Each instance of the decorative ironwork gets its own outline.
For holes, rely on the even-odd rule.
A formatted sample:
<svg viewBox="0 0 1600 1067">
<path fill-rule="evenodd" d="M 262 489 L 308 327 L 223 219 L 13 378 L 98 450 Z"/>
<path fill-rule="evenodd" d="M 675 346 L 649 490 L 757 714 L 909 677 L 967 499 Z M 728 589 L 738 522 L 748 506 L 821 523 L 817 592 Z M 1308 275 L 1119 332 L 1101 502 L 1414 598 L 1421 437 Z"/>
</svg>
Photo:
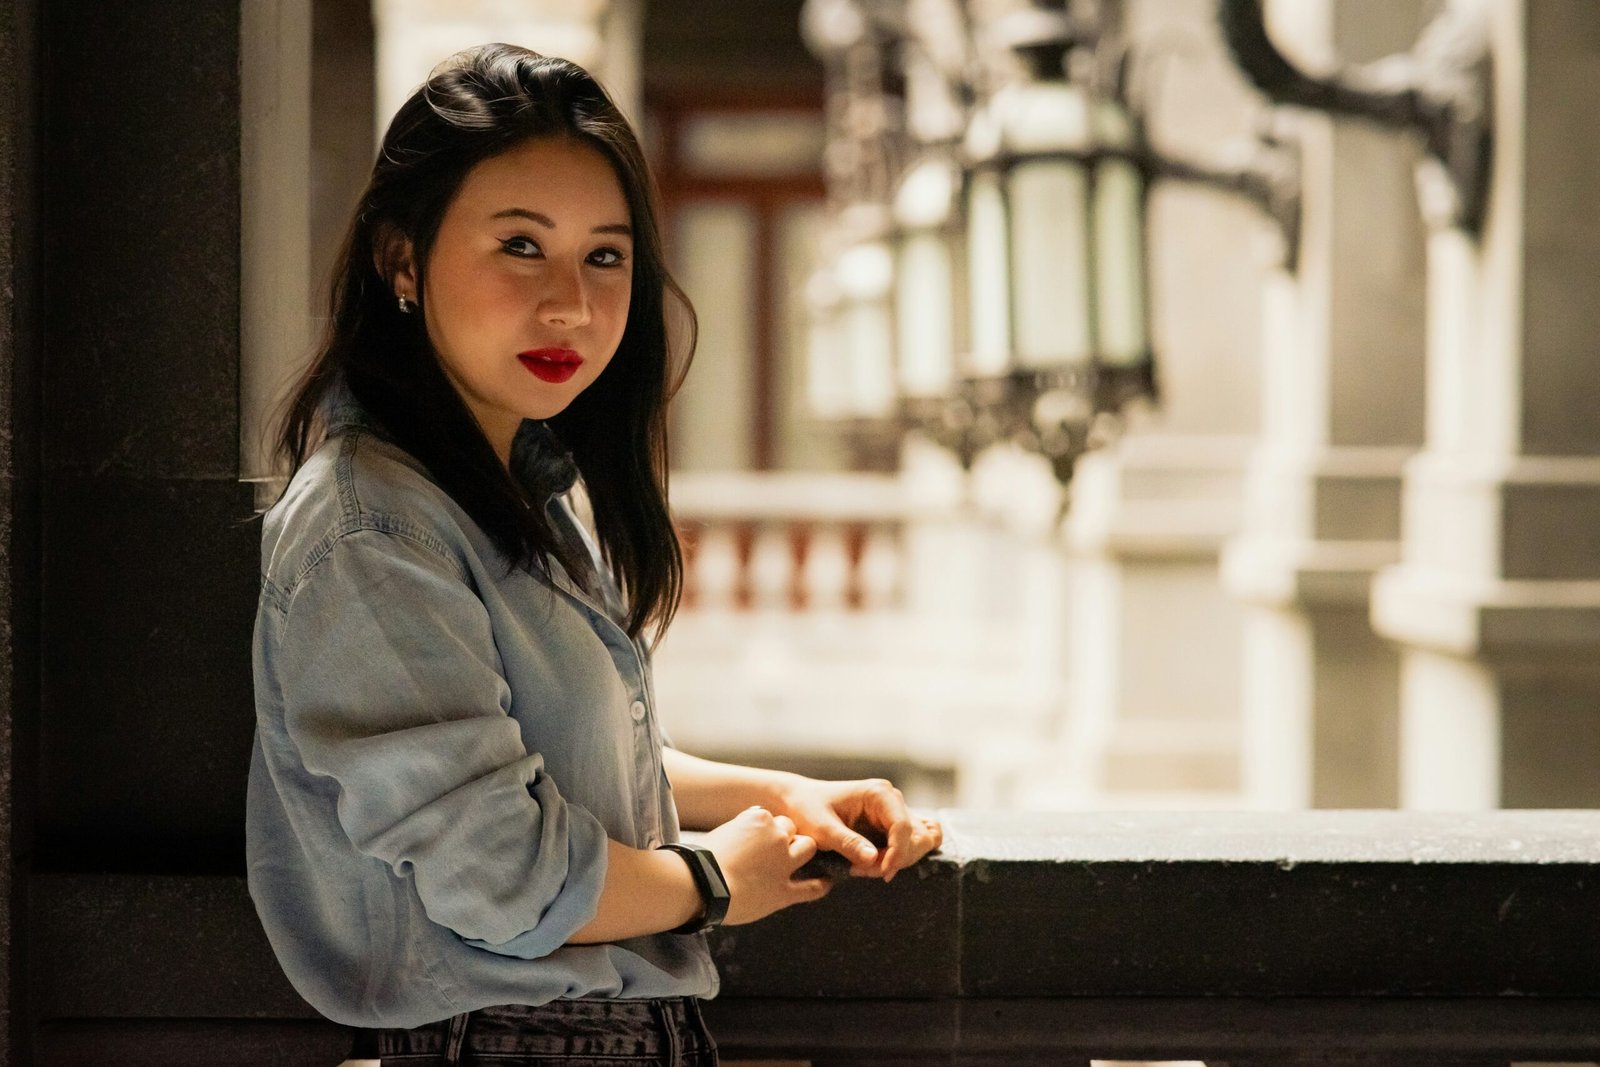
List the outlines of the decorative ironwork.
<svg viewBox="0 0 1600 1067">
<path fill-rule="evenodd" d="M 893 251 L 898 343 L 887 337 L 869 353 L 860 341 L 891 320 L 861 305 L 854 326 L 818 318 L 823 335 L 859 367 L 894 352 L 899 370 L 858 376 L 858 381 L 894 381 L 898 399 L 891 407 L 877 393 L 836 412 L 834 422 L 882 453 L 885 441 L 914 428 L 955 452 L 967 464 L 990 445 L 1013 441 L 1048 459 L 1064 483 L 1083 452 L 1116 436 L 1123 410 L 1140 399 L 1157 399 L 1157 360 L 1150 344 L 1145 219 L 1149 187 L 1160 180 L 1194 183 L 1248 199 L 1279 224 L 1288 263 L 1297 259 L 1300 222 L 1298 147 L 1286 134 L 1263 136 L 1239 164 L 1213 165 L 1170 156 L 1152 146 L 1127 80 L 1136 57 L 1123 34 L 1121 0 L 1040 0 L 974 26 L 975 5 L 949 0 L 809 0 L 803 19 L 807 38 L 829 71 L 831 252 L 824 270 L 838 275 L 857 244 L 882 243 Z M 930 159 L 954 160 L 962 167 L 952 213 L 911 207 L 927 189 L 910 185 Z M 856 221 L 869 215 L 894 221 L 867 234 Z M 935 360 L 917 350 L 925 342 L 949 345 Z M 949 283 L 948 300 L 930 291 Z M 921 307 L 940 322 L 918 321 Z"/>
<path fill-rule="evenodd" d="M 1267 31 L 1262 0 L 1219 0 L 1218 15 L 1225 40 L 1238 66 L 1255 86 L 1276 102 L 1418 132 L 1429 156 L 1449 181 L 1443 186 L 1451 194 L 1444 205 L 1432 205 L 1435 217 L 1476 234 L 1481 232 L 1488 200 L 1492 138 L 1492 64 L 1488 30 L 1488 5 L 1481 0 L 1452 0 L 1424 30 L 1413 50 L 1370 63 L 1346 66 L 1331 75 L 1316 78 L 1298 69 L 1275 45 Z"/>
</svg>

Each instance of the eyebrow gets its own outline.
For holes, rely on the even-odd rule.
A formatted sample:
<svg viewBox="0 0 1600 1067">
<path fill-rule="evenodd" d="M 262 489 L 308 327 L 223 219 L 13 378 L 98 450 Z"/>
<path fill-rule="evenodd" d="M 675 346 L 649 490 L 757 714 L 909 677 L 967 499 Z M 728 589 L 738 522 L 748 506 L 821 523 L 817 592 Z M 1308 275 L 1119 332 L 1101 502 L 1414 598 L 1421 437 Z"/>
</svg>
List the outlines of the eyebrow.
<svg viewBox="0 0 1600 1067">
<path fill-rule="evenodd" d="M 508 208 L 495 213 L 492 217 L 496 219 L 513 217 L 524 218 L 550 229 L 557 228 L 554 221 L 542 213 L 522 208 Z M 614 234 L 632 237 L 632 228 L 623 222 L 594 227 L 591 232 L 599 234 Z"/>
</svg>

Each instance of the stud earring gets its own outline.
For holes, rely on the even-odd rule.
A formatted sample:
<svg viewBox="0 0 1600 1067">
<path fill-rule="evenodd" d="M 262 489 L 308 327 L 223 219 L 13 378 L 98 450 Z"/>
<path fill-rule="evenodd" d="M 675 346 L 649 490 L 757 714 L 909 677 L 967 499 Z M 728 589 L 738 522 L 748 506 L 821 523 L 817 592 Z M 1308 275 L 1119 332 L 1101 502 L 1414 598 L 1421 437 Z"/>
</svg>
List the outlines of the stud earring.
<svg viewBox="0 0 1600 1067">
<path fill-rule="evenodd" d="M 398 308 L 401 314 L 410 314 L 412 309 L 412 305 L 404 294 L 398 294 Z"/>
</svg>

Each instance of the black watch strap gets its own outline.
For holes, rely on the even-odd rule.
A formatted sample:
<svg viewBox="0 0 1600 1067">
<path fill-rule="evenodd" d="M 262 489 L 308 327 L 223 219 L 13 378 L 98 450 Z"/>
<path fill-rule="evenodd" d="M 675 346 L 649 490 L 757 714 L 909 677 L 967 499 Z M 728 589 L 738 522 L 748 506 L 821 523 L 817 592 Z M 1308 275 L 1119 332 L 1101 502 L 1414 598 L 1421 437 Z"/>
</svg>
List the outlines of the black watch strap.
<svg viewBox="0 0 1600 1067">
<path fill-rule="evenodd" d="M 712 851 L 707 846 L 680 842 L 660 845 L 659 849 L 675 852 L 682 857 L 688 866 L 704 905 L 703 914 L 670 931 L 675 934 L 691 934 L 705 931 L 720 925 L 726 916 L 730 901 L 728 884 Z"/>
</svg>

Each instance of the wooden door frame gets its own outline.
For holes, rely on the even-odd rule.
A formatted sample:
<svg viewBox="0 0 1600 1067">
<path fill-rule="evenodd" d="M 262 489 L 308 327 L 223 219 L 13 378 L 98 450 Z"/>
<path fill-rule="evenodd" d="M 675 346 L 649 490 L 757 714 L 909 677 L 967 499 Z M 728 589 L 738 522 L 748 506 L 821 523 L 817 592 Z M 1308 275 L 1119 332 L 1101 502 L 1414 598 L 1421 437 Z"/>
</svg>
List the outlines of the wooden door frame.
<svg viewBox="0 0 1600 1067">
<path fill-rule="evenodd" d="M 712 202 L 735 203 L 750 208 L 755 214 L 753 352 L 753 416 L 750 443 L 753 469 L 773 470 L 777 462 L 778 329 L 774 297 L 777 281 L 778 226 L 785 210 L 800 203 L 824 201 L 825 188 L 819 159 L 817 172 L 805 175 L 708 177 L 686 173 L 678 166 L 681 127 L 689 117 L 718 114 L 789 113 L 822 117 L 822 100 L 787 91 L 741 90 L 736 94 L 711 88 L 704 91 L 650 94 L 645 108 L 659 131 L 659 157 L 653 161 L 661 198 L 663 237 L 670 245 L 676 241 L 678 213 L 689 204 Z"/>
</svg>

